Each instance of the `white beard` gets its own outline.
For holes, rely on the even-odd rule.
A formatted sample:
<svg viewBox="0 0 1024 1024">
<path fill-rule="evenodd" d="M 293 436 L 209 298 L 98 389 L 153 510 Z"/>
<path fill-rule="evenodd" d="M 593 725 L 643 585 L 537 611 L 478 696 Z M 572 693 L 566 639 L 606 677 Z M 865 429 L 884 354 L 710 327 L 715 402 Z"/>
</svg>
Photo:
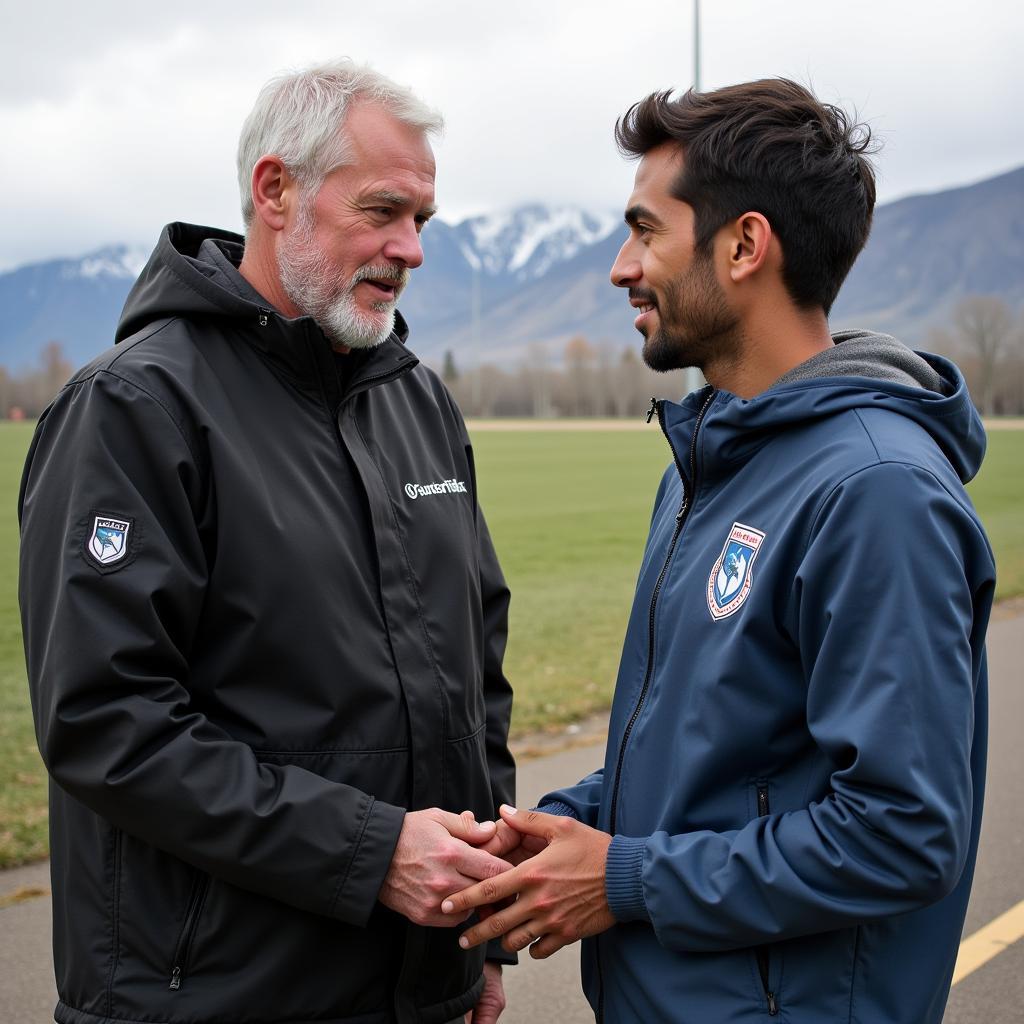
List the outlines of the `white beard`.
<svg viewBox="0 0 1024 1024">
<path fill-rule="evenodd" d="M 282 286 L 288 298 L 304 314 L 312 317 L 335 347 L 362 348 L 376 347 L 385 341 L 394 328 L 397 297 L 408 276 L 408 269 L 383 266 L 365 265 L 357 269 L 350 280 L 340 289 L 333 282 L 326 253 L 313 243 L 313 226 L 309 209 L 302 209 L 294 227 L 283 240 L 277 254 L 278 269 Z M 401 284 L 392 300 L 372 304 L 373 313 L 360 310 L 354 295 L 354 287 L 361 281 L 375 278 L 399 279 Z"/>
</svg>

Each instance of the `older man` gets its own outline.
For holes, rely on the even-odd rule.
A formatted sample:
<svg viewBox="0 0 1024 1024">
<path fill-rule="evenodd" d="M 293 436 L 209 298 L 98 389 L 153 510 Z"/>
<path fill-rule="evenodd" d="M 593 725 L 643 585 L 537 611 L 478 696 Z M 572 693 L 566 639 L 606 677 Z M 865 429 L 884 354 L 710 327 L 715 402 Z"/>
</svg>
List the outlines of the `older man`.
<svg viewBox="0 0 1024 1024">
<path fill-rule="evenodd" d="M 710 385 L 682 401 L 652 405 L 673 458 L 659 489 L 618 675 L 604 768 L 541 801 L 543 813 L 507 811 L 491 849 L 524 862 L 450 900 L 453 913 L 519 893 L 518 901 L 467 932 L 467 946 L 505 931 L 508 947 L 543 956 L 584 936 L 584 980 L 599 1021 L 678 1024 L 779 1020 L 792 1023 L 940 1024 L 968 901 L 980 825 L 986 742 L 985 632 L 995 582 L 991 550 L 963 486 L 981 464 L 985 436 L 958 369 L 943 358 L 913 353 L 890 337 L 851 331 L 831 336 L 826 316 L 868 233 L 876 194 L 865 132 L 795 82 L 767 80 L 674 98 L 656 93 L 632 107 L 617 127 L 620 147 L 640 161 L 624 217 L 630 230 L 610 274 L 635 306 L 645 361 L 656 370 L 698 365 Z"/>
<path fill-rule="evenodd" d="M 434 162 L 428 139 L 440 119 L 406 90 L 364 67 L 338 62 L 280 78 L 266 86 L 242 131 L 238 164 L 247 237 L 183 224 L 168 226 L 127 302 L 114 347 L 73 377 L 39 423 L 23 480 L 21 597 L 28 665 L 40 748 L 52 777 L 52 851 L 58 1022 L 278 1022 L 495 1021 L 503 1005 L 499 967 L 459 948 L 452 919 L 439 913 L 441 896 L 508 867 L 477 847 L 494 834 L 493 809 L 512 796 L 514 767 L 505 744 L 511 695 L 501 670 L 508 597 L 477 502 L 471 449 L 461 417 L 440 381 L 409 352 L 395 301 L 422 256 L 419 233 L 434 211 Z"/>
</svg>

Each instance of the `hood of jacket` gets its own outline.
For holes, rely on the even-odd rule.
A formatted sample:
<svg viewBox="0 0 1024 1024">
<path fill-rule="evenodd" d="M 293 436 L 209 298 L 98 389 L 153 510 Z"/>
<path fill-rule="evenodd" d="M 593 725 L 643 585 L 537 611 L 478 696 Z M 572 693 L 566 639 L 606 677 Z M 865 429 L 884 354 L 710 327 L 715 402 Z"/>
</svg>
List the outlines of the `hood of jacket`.
<svg viewBox="0 0 1024 1024">
<path fill-rule="evenodd" d="M 336 375 L 332 345 L 311 316 L 286 317 L 264 300 L 237 274 L 232 277 L 227 263 L 237 268 L 244 252 L 244 237 L 233 232 L 178 222 L 164 226 L 154 251 L 128 295 L 114 338 L 118 344 L 164 319 L 179 318 L 195 321 L 220 321 L 220 327 L 237 326 L 275 362 L 279 362 L 290 375 L 301 380 L 325 380 Z M 375 374 L 386 373 L 416 359 L 404 346 L 409 330 L 401 314 L 396 311 L 395 326 L 387 341 L 373 349 L 354 350 L 362 373 L 371 362 Z M 213 242 L 222 258 L 211 258 L 206 243 Z"/>
<path fill-rule="evenodd" d="M 663 420 L 668 436 L 692 438 L 694 425 L 703 410 L 699 435 L 699 470 L 704 478 L 714 478 L 744 460 L 780 431 L 855 409 L 884 409 L 913 420 L 930 434 L 964 484 L 973 478 L 980 467 L 986 446 L 984 429 L 959 368 L 942 356 L 921 352 L 915 353 L 888 336 L 852 330 L 835 335 L 835 348 L 801 365 L 759 395 L 748 399 L 709 386 L 677 403 L 664 402 Z M 674 441 L 677 459 L 688 474 L 684 453 Z"/>
</svg>

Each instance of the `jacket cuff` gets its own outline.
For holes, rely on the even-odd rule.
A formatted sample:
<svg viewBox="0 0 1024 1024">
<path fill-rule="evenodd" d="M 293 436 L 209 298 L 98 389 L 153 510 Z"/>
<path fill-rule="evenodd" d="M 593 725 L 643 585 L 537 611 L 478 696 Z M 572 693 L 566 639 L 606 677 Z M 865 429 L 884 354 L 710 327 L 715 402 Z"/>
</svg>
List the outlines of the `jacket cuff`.
<svg viewBox="0 0 1024 1024">
<path fill-rule="evenodd" d="M 616 835 L 609 846 L 605 874 L 606 895 L 610 911 L 617 921 L 650 920 L 643 895 L 642 868 L 647 838 L 636 838 Z"/>
<path fill-rule="evenodd" d="M 336 897 L 332 916 L 360 927 L 365 926 L 377 902 L 378 894 L 393 858 L 406 813 L 405 809 L 371 798 L 361 836 Z"/>
<path fill-rule="evenodd" d="M 579 820 L 573 808 L 567 804 L 556 800 L 543 804 L 534 809 L 538 811 L 554 815 L 570 817 Z"/>
</svg>

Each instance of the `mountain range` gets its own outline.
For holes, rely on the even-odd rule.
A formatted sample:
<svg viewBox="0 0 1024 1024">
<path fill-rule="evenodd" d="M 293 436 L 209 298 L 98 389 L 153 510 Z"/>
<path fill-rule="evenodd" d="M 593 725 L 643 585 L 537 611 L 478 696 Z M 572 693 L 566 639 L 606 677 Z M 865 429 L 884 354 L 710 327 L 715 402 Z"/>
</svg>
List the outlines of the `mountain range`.
<svg viewBox="0 0 1024 1024">
<path fill-rule="evenodd" d="M 559 362 L 565 342 L 575 334 L 620 349 L 638 342 L 624 292 L 610 285 L 607 273 L 626 233 L 619 217 L 609 212 L 533 204 L 448 224 L 435 218 L 423 234 L 424 265 L 415 271 L 399 306 L 412 327 L 411 348 L 437 366 L 450 349 L 461 367 L 490 362 L 508 368 L 520 364 L 532 347 L 545 346 L 550 362 Z M 830 319 L 834 327 L 863 326 L 895 333 L 909 343 L 924 342 L 929 328 L 945 323 L 956 300 L 972 292 L 1000 296 L 1016 311 L 1024 307 L 1024 167 L 980 183 L 885 204 L 877 209 L 870 239 L 843 287 Z M 109 246 L 76 259 L 55 259 L 26 265 L 0 274 L 0 365 L 16 370 L 34 363 L 46 342 L 58 340 L 72 363 L 81 364 L 109 345 L 125 297 L 148 254 L 130 246 Z"/>
</svg>

